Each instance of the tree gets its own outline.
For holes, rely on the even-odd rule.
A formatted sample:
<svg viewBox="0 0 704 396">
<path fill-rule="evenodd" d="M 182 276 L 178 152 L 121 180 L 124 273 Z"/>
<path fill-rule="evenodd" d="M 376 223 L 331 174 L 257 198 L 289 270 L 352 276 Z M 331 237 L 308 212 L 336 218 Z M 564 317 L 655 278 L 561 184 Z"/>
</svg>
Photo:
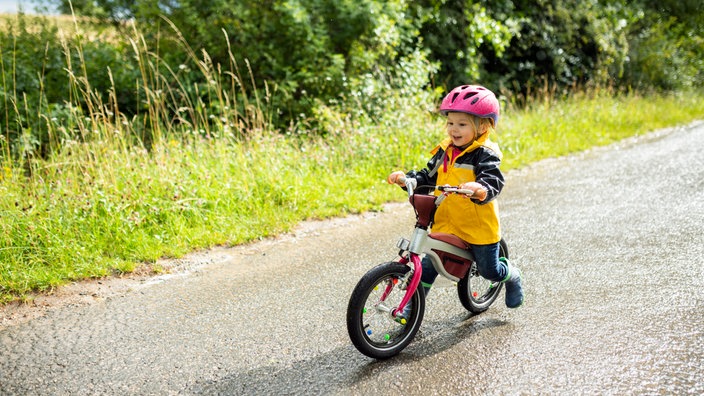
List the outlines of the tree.
<svg viewBox="0 0 704 396">
<path fill-rule="evenodd" d="M 641 89 L 655 88 L 671 90 L 694 88 L 701 88 L 704 84 L 704 16 L 701 10 L 700 2 L 692 0 L 675 1 L 669 0 L 642 0 L 633 5 L 635 16 L 629 27 L 629 40 L 630 44 L 629 59 L 626 69 L 625 83 Z"/>
</svg>

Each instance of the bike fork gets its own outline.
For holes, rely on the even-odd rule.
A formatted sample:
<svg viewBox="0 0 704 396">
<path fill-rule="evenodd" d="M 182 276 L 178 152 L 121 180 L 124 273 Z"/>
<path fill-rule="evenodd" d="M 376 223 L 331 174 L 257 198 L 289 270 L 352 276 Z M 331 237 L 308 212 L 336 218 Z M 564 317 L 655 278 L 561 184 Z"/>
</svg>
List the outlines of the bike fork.
<svg viewBox="0 0 704 396">
<path fill-rule="evenodd" d="M 396 317 L 398 313 L 402 312 L 406 305 L 410 300 L 413 294 L 416 290 L 420 282 L 422 274 L 422 268 L 420 256 L 409 252 L 410 260 L 413 263 L 413 267 L 414 271 L 409 285 L 406 290 L 406 292 L 399 305 L 396 309 L 392 310 L 391 315 L 394 317 Z M 398 261 L 403 264 L 407 264 L 409 261 L 408 257 L 400 257 L 402 258 Z M 384 297 L 388 294 L 391 286 L 388 286 Z"/>
</svg>

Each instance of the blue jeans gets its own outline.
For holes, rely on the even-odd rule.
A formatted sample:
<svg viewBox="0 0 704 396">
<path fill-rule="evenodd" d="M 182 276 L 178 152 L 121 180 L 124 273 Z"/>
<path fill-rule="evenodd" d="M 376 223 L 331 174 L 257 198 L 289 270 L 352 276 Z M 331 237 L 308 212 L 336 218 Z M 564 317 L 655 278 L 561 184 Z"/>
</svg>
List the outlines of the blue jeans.
<svg viewBox="0 0 704 396">
<path fill-rule="evenodd" d="M 499 260 L 499 250 L 500 244 L 498 243 L 487 245 L 471 245 L 472 250 L 477 266 L 480 275 L 485 278 L 493 282 L 498 282 L 503 281 L 508 273 L 507 265 Z M 421 284 L 425 289 L 426 295 L 434 282 L 438 274 L 432 264 L 430 258 L 426 256 L 422 261 L 422 269 Z"/>
</svg>

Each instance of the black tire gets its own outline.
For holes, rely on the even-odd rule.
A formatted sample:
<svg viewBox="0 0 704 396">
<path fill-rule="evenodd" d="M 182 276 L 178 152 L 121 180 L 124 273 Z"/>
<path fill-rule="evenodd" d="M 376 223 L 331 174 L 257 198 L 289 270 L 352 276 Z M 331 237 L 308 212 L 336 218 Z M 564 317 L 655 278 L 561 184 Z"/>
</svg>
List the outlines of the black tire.
<svg viewBox="0 0 704 396">
<path fill-rule="evenodd" d="M 409 266 L 395 262 L 387 262 L 373 268 L 365 274 L 355 287 L 350 298 L 347 311 L 347 327 L 350 339 L 356 348 L 365 355 L 377 359 L 386 359 L 396 355 L 400 352 L 412 341 L 420 326 L 424 315 L 425 297 L 423 288 L 419 285 L 416 291 L 409 300 L 410 310 L 405 324 L 398 323 L 391 314 L 390 310 L 395 309 L 400 303 L 406 291 L 405 277 L 410 270 Z M 382 303 L 381 298 L 387 287 L 391 290 L 386 299 Z"/>
<path fill-rule="evenodd" d="M 481 313 L 487 310 L 494 302 L 498 296 L 503 286 L 502 282 L 492 282 L 482 277 L 477 270 L 476 263 L 473 263 L 466 275 L 458 282 L 458 296 L 463 306 L 469 311 L 475 314 Z M 509 258 L 508 248 L 506 242 L 502 239 L 500 242 L 499 257 Z"/>
</svg>

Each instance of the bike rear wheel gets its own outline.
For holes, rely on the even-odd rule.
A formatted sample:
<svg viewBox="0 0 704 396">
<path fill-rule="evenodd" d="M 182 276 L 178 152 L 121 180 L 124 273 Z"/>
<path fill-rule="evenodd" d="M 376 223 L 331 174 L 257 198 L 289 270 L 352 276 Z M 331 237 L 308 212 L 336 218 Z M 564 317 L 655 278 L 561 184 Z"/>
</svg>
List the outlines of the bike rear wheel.
<svg viewBox="0 0 704 396">
<path fill-rule="evenodd" d="M 347 311 L 347 327 L 350 338 L 355 347 L 364 355 L 377 359 L 384 359 L 392 357 L 400 352 L 412 341 L 420 326 L 424 315 L 425 299 L 423 288 L 419 286 L 407 304 L 410 308 L 406 318 L 405 324 L 399 323 L 392 314 L 393 309 L 397 308 L 405 294 L 407 285 L 410 280 L 408 274 L 411 269 L 406 265 L 396 262 L 387 262 L 373 268 L 363 276 L 354 289 L 350 298 Z"/>
<path fill-rule="evenodd" d="M 498 296 L 503 285 L 501 282 L 493 282 L 483 278 L 479 273 L 475 262 L 473 263 L 466 275 L 458 282 L 458 296 L 463 306 L 469 311 L 475 314 L 481 313 L 485 311 L 491 306 Z M 500 242 L 499 252 L 499 256 L 508 259 L 509 256 L 506 242 L 502 239 Z"/>
</svg>

